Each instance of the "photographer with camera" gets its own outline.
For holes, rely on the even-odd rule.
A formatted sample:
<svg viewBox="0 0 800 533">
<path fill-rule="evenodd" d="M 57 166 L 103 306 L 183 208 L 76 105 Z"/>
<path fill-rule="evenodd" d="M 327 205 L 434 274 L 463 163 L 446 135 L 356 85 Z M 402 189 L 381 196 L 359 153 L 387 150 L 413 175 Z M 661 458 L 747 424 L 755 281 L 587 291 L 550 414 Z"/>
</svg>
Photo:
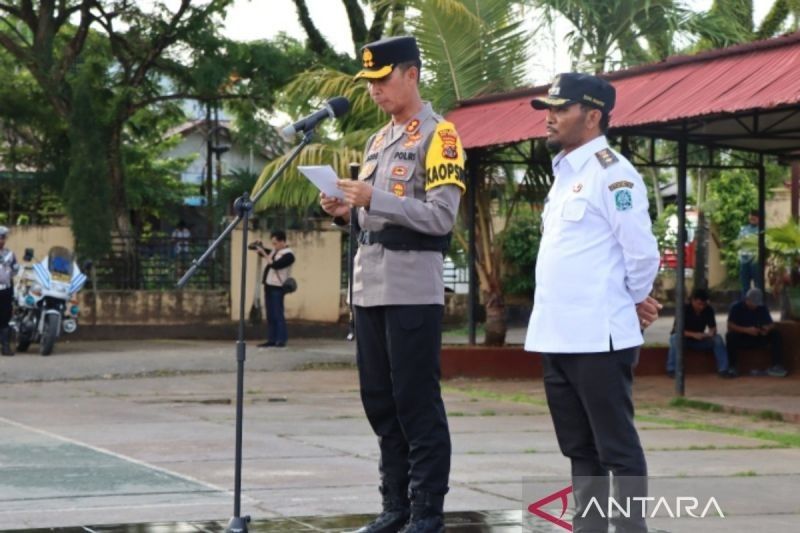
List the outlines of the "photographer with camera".
<svg viewBox="0 0 800 533">
<path fill-rule="evenodd" d="M 281 230 L 275 230 L 270 233 L 272 249 L 265 248 L 260 240 L 249 245 L 249 248 L 257 252 L 267 263 L 261 280 L 264 286 L 267 317 L 267 342 L 257 345 L 262 348 L 271 347 L 285 347 L 288 341 L 288 334 L 284 310 L 284 295 L 293 291 L 295 282 L 291 276 L 291 266 L 295 261 L 295 256 L 286 243 L 286 233 Z"/>
</svg>

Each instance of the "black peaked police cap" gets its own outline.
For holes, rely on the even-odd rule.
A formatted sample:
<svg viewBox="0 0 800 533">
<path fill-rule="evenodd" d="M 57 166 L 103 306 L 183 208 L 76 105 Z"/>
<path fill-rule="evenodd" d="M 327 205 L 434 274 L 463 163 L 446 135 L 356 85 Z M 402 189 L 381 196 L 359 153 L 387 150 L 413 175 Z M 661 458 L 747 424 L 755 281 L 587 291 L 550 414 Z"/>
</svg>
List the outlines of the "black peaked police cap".
<svg viewBox="0 0 800 533">
<path fill-rule="evenodd" d="M 611 112 L 615 104 L 616 92 L 613 86 L 607 81 L 599 77 L 587 74 L 570 72 L 557 75 L 552 83 L 547 96 L 534 98 L 531 102 L 532 107 L 539 110 L 576 103 L 580 103 L 599 109 L 605 113 Z"/>
<path fill-rule="evenodd" d="M 420 60 L 420 52 L 414 37 L 405 36 L 387 38 L 367 44 L 362 48 L 362 70 L 355 75 L 355 79 L 365 78 L 370 79 L 379 79 L 388 76 L 396 65 L 404 62 Z"/>
</svg>

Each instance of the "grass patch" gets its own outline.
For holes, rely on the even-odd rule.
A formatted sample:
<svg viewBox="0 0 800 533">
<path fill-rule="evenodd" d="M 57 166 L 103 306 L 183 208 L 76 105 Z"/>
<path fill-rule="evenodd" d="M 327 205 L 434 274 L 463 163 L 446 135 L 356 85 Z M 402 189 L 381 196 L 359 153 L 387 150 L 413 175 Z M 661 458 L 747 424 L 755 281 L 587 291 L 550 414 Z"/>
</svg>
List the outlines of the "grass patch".
<svg viewBox="0 0 800 533">
<path fill-rule="evenodd" d="M 755 471 L 751 470 L 747 470 L 749 471 L 745 471 L 734 473 L 733 476 L 736 477 L 754 477 L 758 475 Z"/>
<path fill-rule="evenodd" d="M 717 404 L 700 400 L 695 400 L 682 397 L 674 397 L 669 403 L 669 407 L 686 408 L 711 412 L 723 412 L 724 408 Z"/>
<path fill-rule="evenodd" d="M 788 447 L 777 444 L 773 444 L 765 443 L 765 444 L 753 446 L 749 445 L 725 445 L 721 446 L 711 445 L 706 445 L 702 446 L 698 445 L 692 445 L 687 448 L 681 447 L 650 447 L 646 448 L 646 451 L 697 451 L 720 450 L 747 450 L 770 449 L 784 449 Z"/>
<path fill-rule="evenodd" d="M 496 416 L 496 411 L 492 410 L 483 410 L 485 411 L 481 411 L 480 416 Z"/>
<path fill-rule="evenodd" d="M 325 370 L 332 370 L 353 369 L 357 368 L 355 363 L 345 362 L 310 362 L 298 366 L 293 369 L 295 371 Z"/>
<path fill-rule="evenodd" d="M 538 453 L 536 449 L 530 448 L 528 449 L 523 450 L 523 453 L 528 454 L 533 454 Z"/>
<path fill-rule="evenodd" d="M 697 422 L 692 422 L 668 418 L 645 415 L 636 415 L 636 420 L 640 422 L 656 423 L 670 426 L 677 429 L 685 429 L 724 434 L 770 441 L 776 443 L 782 447 L 800 448 L 800 433 L 786 433 L 764 430 L 749 430 L 736 427 L 729 427 Z"/>
<path fill-rule="evenodd" d="M 675 419 L 664 416 L 636 415 L 637 422 L 663 425 L 675 429 L 685 429 L 724 434 L 762 440 L 771 443 L 764 446 L 767 448 L 800 448 L 800 432 L 795 431 L 787 432 L 753 429 L 748 429 Z M 441 388 L 446 392 L 462 393 L 468 397 L 548 407 L 545 399 L 522 393 L 510 394 L 469 387 L 445 386 Z M 708 412 L 723 412 L 724 408 L 714 403 L 677 397 L 670 402 L 671 407 L 696 409 Z M 762 419 L 780 421 L 775 417 L 781 413 L 765 411 Z M 448 413 L 448 416 L 465 416 L 462 414 L 455 414 Z M 754 448 L 746 445 L 741 448 Z"/>
<path fill-rule="evenodd" d="M 762 420 L 776 421 L 783 422 L 784 418 L 782 414 L 778 412 L 771 410 L 763 410 L 756 414 L 756 418 Z"/>
<path fill-rule="evenodd" d="M 463 412 L 453 411 L 455 412 L 447 412 L 447 416 L 450 417 L 461 417 L 468 416 Z"/>
<path fill-rule="evenodd" d="M 470 398 L 492 400 L 543 406 L 547 405 L 545 399 L 534 397 L 532 395 L 521 393 L 513 394 L 503 393 L 468 387 L 464 388 L 451 386 L 443 386 L 442 390 L 446 392 L 455 392 L 464 394 Z"/>
</svg>

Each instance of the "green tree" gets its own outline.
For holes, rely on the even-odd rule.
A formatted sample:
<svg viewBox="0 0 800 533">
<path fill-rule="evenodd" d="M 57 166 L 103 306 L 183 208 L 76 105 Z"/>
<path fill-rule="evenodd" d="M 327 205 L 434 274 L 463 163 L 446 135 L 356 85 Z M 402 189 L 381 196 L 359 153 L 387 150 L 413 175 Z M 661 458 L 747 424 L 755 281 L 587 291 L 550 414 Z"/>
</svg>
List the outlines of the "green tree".
<svg viewBox="0 0 800 533">
<path fill-rule="evenodd" d="M 760 25 L 756 25 L 753 18 L 754 10 L 753 0 L 714 0 L 708 15 L 731 30 L 731 35 L 737 36 L 735 42 L 740 43 L 772 37 L 784 31 L 797 29 L 800 12 L 800 0 L 775 0 L 766 16 Z M 697 175 L 698 217 L 698 230 L 696 234 L 697 249 L 696 247 L 697 261 L 700 265 L 705 265 L 707 260 L 707 244 L 708 240 L 705 221 L 708 209 L 720 209 L 724 215 L 726 209 L 722 205 L 738 205 L 747 202 L 740 196 L 749 193 L 749 188 L 738 190 L 721 187 L 717 189 L 717 201 L 708 203 L 701 200 L 706 196 L 707 183 L 720 175 L 733 179 L 741 174 L 736 171 L 715 170 L 701 170 Z M 736 276 L 736 254 L 731 252 L 736 237 L 730 227 L 720 227 L 724 263 L 729 276 Z M 733 43 L 716 35 L 708 33 L 694 47 L 695 51 L 725 46 Z M 703 286 L 707 285 L 705 268 L 695 268 L 694 281 L 695 286 Z M 722 216 L 711 212 L 711 219 L 719 224 Z M 723 224 L 741 225 L 741 219 L 731 222 L 723 222 Z"/>
<path fill-rule="evenodd" d="M 87 66 L 72 84 L 73 91 L 69 121 L 69 128 L 71 133 L 70 146 L 70 164 L 65 186 L 70 193 L 66 198 L 67 210 L 71 217 L 72 226 L 76 240 L 76 253 L 82 257 L 101 257 L 110 247 L 112 221 L 111 212 L 108 208 L 111 200 L 111 187 L 109 181 L 102 178 L 108 174 L 108 159 L 97 155 L 106 153 L 107 125 L 97 103 L 98 99 L 97 88 L 94 83 L 98 74 L 102 77 L 103 72 Z"/>
<path fill-rule="evenodd" d="M 519 209 L 507 228 L 502 232 L 502 241 L 503 257 L 505 264 L 509 265 L 503 276 L 503 284 L 504 292 L 508 294 L 532 295 L 535 288 L 535 266 L 541 238 L 541 212 L 527 207 Z"/>
<path fill-rule="evenodd" d="M 738 271 L 738 247 L 733 245 L 738 238 L 740 229 L 746 222 L 750 210 L 757 208 L 758 191 L 753 182 L 753 177 L 744 171 L 738 170 L 721 172 L 718 178 L 709 181 L 707 211 L 711 220 L 719 229 L 720 239 L 723 244 L 721 250 L 722 258 L 729 276 L 735 277 Z"/>
<path fill-rule="evenodd" d="M 81 92 L 72 85 L 80 83 L 81 71 L 89 64 L 106 65 L 96 81 L 102 85 L 93 88 L 95 98 L 90 109 L 103 132 L 103 146 L 95 145 L 95 157 L 105 159 L 106 178 L 110 188 L 109 208 L 116 233 L 126 236 L 135 236 L 130 213 L 138 207 L 150 207 L 152 203 L 125 166 L 130 162 L 138 173 L 143 170 L 142 152 L 125 148 L 131 139 L 143 139 L 140 113 L 163 112 L 163 104 L 193 98 L 203 101 L 242 100 L 252 103 L 249 109 L 271 109 L 275 88 L 285 83 L 304 63 L 293 53 L 286 54 L 282 43 L 236 43 L 219 37 L 215 31 L 232 0 L 181 1 L 169 5 L 158 0 L 148 10 L 139 3 L 95 0 L 42 1 L 38 7 L 28 0 L 0 1 L 0 47 L 29 72 L 55 115 L 67 125 L 79 125 L 75 120 L 74 97 Z M 89 185 L 77 186 L 75 180 L 101 178 L 71 171 L 72 186 L 64 190 L 64 195 L 78 194 Z M 83 205 L 78 198 L 66 200 L 76 210 Z M 247 102 L 236 108 L 247 117 Z M 167 191 L 174 190 L 173 184 L 166 183 Z M 89 237 L 77 235 L 79 240 Z"/>
<path fill-rule="evenodd" d="M 102 122 L 103 137 L 90 143 L 104 142 L 93 156 L 104 158 L 104 178 L 108 181 L 110 193 L 109 205 L 115 228 L 121 235 L 132 235 L 123 145 L 125 125 L 138 111 L 157 102 L 192 96 L 185 88 L 179 92 L 167 92 L 159 81 L 166 75 L 179 75 L 193 69 L 204 55 L 198 54 L 185 64 L 175 59 L 178 50 L 188 48 L 195 50 L 212 42 L 214 24 L 211 20 L 225 11 L 231 0 L 212 0 L 199 6 L 192 6 L 189 0 L 182 0 L 173 10 L 158 1 L 150 12 L 133 3 L 90 0 L 65 0 L 61 2 L 41 2 L 37 8 L 28 0 L 0 3 L 0 45 L 31 73 L 56 114 L 69 124 L 76 125 L 74 97 L 84 89 L 74 90 L 73 83 L 81 84 L 79 70 L 86 60 L 85 55 L 113 57 L 114 68 L 109 68 L 102 77 L 104 86 L 91 110 Z M 64 190 L 67 196 L 85 190 L 88 185 L 78 186 L 77 180 L 98 178 L 70 170 L 70 187 Z M 80 210 L 81 198 L 67 198 L 67 204 Z M 83 218 L 95 216 L 90 213 L 82 213 Z M 76 236 L 82 240 L 80 232 L 76 225 Z M 98 162 L 93 170 L 101 168 Z"/>
<path fill-rule="evenodd" d="M 722 44 L 733 44 L 744 37 L 744 33 L 725 19 L 713 13 L 698 13 L 690 10 L 673 0 L 650 0 L 645 2 L 638 0 L 532 0 L 532 4 L 544 9 L 546 22 L 551 23 L 557 14 L 565 18 L 573 28 L 566 36 L 574 69 L 586 69 L 598 73 L 617 68 L 663 59 L 676 52 L 674 45 L 676 35 L 682 33 L 709 39 Z"/>
</svg>

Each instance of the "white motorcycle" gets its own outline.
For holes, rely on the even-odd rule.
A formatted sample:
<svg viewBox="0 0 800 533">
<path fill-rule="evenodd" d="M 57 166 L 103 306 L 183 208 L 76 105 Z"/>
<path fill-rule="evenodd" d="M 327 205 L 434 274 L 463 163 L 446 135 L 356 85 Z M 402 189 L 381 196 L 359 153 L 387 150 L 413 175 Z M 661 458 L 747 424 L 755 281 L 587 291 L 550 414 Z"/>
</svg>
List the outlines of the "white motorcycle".
<svg viewBox="0 0 800 533">
<path fill-rule="evenodd" d="M 24 259 L 27 263 L 20 270 L 15 288 L 16 307 L 12 324 L 17 336 L 17 352 L 26 352 L 32 342 L 39 342 L 41 355 L 46 356 L 52 353 L 56 341 L 62 331 L 69 334 L 77 330 L 79 309 L 75 296 L 85 283 L 87 278 L 81 271 L 75 262 L 72 254 L 67 248 L 56 246 L 51 249 L 46 258 L 38 262 L 33 262 L 33 249 L 27 249 Z"/>
</svg>

